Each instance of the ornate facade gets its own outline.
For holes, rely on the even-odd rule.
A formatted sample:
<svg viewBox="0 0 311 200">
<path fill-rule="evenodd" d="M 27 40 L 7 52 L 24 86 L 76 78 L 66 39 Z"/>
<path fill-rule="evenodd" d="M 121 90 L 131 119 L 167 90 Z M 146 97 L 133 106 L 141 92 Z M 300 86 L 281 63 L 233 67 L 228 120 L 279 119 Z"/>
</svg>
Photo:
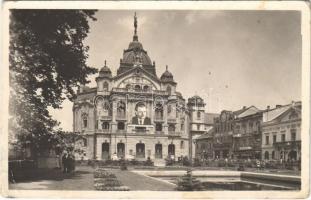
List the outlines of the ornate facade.
<svg viewBox="0 0 311 200">
<path fill-rule="evenodd" d="M 189 156 L 189 149 L 188 144 L 189 138 L 188 129 L 189 119 L 186 113 L 186 104 L 185 100 L 177 90 L 177 85 L 167 67 L 165 72 L 159 78 L 156 73 L 155 62 L 151 62 L 150 58 L 143 46 L 138 40 L 137 31 L 137 21 L 135 15 L 134 22 L 134 33 L 133 40 L 128 47 L 123 53 L 123 57 L 120 61 L 120 65 L 114 77 L 106 63 L 100 70 L 96 79 L 97 87 L 91 88 L 83 86 L 79 89 L 77 97 L 74 102 L 73 111 L 74 120 L 73 125 L 74 132 L 78 132 L 82 134 L 86 140 L 85 145 L 87 159 L 96 159 L 103 160 L 111 158 L 141 159 L 143 160 L 149 158 L 159 160 L 163 160 L 168 157 L 176 159 L 181 156 Z"/>
</svg>

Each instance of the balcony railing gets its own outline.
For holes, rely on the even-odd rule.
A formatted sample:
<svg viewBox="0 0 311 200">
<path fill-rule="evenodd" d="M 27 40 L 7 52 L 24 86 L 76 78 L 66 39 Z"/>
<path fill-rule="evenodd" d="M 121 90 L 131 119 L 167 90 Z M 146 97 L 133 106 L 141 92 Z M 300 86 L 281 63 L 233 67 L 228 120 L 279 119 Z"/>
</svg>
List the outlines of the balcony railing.
<svg viewBox="0 0 311 200">
<path fill-rule="evenodd" d="M 100 116 L 100 120 L 107 121 L 111 121 L 112 120 L 112 116 Z"/>
<path fill-rule="evenodd" d="M 176 121 L 176 118 L 171 118 L 167 119 L 167 122 L 170 123 L 176 123 L 177 119 Z"/>
<path fill-rule="evenodd" d="M 301 141 L 286 141 L 282 142 L 277 142 L 273 143 L 273 146 L 277 148 L 290 148 L 299 147 L 300 149 L 301 145 Z"/>
<path fill-rule="evenodd" d="M 106 134 L 110 134 L 111 132 L 111 130 L 109 129 L 97 129 L 96 131 L 97 133 Z"/>
<path fill-rule="evenodd" d="M 127 133 L 132 134 L 151 134 L 153 133 L 153 129 L 154 129 L 153 125 L 139 125 L 131 124 L 127 126 Z"/>
<path fill-rule="evenodd" d="M 127 92 L 136 93 L 146 93 L 150 94 L 163 95 L 168 95 L 168 92 L 167 91 L 155 90 L 142 90 L 144 89 L 138 90 L 133 89 L 121 88 L 113 88 L 112 91 L 114 92 L 129 93 Z"/>
<path fill-rule="evenodd" d="M 173 136 L 179 136 L 181 133 L 180 132 L 172 131 L 168 131 L 168 135 Z"/>
</svg>

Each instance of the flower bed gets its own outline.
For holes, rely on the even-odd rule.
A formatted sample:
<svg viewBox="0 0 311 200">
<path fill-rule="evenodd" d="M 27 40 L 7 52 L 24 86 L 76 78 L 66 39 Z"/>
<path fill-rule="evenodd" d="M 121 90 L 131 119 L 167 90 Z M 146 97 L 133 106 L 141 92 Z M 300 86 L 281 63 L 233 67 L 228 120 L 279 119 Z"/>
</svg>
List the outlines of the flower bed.
<svg viewBox="0 0 311 200">
<path fill-rule="evenodd" d="M 105 170 L 101 168 L 97 168 L 94 173 L 94 187 L 96 190 L 103 191 L 129 191 L 129 188 L 126 186 L 122 186 L 121 182 L 120 182 L 114 174 Z"/>
</svg>

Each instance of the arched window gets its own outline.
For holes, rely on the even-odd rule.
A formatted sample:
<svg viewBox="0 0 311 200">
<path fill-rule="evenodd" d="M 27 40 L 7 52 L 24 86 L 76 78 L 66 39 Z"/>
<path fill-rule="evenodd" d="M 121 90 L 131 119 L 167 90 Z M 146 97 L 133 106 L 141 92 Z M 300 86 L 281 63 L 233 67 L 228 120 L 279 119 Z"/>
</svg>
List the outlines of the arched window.
<svg viewBox="0 0 311 200">
<path fill-rule="evenodd" d="M 131 85 L 129 84 L 127 84 L 126 87 L 127 90 L 130 90 L 131 89 Z"/>
<path fill-rule="evenodd" d="M 157 103 L 155 106 L 155 118 L 158 119 L 162 119 L 163 117 L 163 107 L 161 103 Z"/>
<path fill-rule="evenodd" d="M 109 84 L 106 82 L 104 82 L 103 85 L 103 89 L 104 91 L 108 91 L 109 89 Z"/>
<path fill-rule="evenodd" d="M 145 85 L 143 88 L 144 91 L 149 91 L 149 86 Z"/>
<path fill-rule="evenodd" d="M 126 110 L 126 106 L 125 102 L 121 101 L 118 101 L 117 104 L 117 116 L 120 117 L 125 117 Z"/>
<path fill-rule="evenodd" d="M 88 117 L 86 113 L 83 113 L 82 116 L 82 121 L 83 125 L 82 123 L 83 128 L 87 128 L 88 125 L 88 121 L 87 117 Z"/>
<path fill-rule="evenodd" d="M 171 87 L 169 86 L 167 86 L 166 91 L 167 91 L 170 96 L 171 94 Z"/>
<path fill-rule="evenodd" d="M 137 91 L 140 91 L 141 89 L 140 85 L 135 85 L 134 89 Z"/>
</svg>

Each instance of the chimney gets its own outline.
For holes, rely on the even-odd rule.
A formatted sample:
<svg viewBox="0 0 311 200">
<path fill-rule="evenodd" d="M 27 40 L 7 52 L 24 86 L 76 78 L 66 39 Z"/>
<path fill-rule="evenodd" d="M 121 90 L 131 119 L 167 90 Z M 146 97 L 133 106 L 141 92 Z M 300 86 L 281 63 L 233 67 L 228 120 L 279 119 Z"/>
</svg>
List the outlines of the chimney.
<svg viewBox="0 0 311 200">
<path fill-rule="evenodd" d="M 279 108 L 283 106 L 278 104 L 274 107 Z"/>
<path fill-rule="evenodd" d="M 270 106 L 268 104 L 267 109 L 268 110 L 270 110 Z"/>
<path fill-rule="evenodd" d="M 247 109 L 246 108 L 246 106 L 243 106 L 243 110 Z"/>
</svg>

